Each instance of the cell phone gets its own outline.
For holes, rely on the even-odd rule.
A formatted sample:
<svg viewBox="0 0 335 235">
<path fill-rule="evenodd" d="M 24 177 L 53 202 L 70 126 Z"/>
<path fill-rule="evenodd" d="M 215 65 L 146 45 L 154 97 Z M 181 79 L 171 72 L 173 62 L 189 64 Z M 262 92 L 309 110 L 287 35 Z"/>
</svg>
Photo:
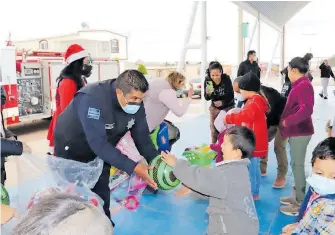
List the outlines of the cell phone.
<svg viewBox="0 0 335 235">
<path fill-rule="evenodd" d="M 207 86 L 212 87 L 213 86 L 213 82 L 211 81 L 207 81 Z"/>
</svg>

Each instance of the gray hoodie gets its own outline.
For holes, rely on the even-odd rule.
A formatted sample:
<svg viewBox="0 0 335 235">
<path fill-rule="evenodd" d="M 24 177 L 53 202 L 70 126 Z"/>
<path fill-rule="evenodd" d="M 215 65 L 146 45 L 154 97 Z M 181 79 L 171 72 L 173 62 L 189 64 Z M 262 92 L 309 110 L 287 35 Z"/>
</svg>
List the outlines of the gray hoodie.
<svg viewBox="0 0 335 235">
<path fill-rule="evenodd" d="M 209 168 L 196 166 L 192 166 L 185 160 L 178 160 L 173 171 L 176 177 L 184 184 L 193 190 L 209 197 L 209 207 L 206 209 L 209 216 L 209 224 L 207 230 L 209 235 L 258 235 L 259 225 L 257 214 L 251 193 L 251 189 L 248 171 L 248 165 L 250 162 L 247 158 L 242 160 L 221 162 L 217 164 L 215 168 Z"/>
</svg>

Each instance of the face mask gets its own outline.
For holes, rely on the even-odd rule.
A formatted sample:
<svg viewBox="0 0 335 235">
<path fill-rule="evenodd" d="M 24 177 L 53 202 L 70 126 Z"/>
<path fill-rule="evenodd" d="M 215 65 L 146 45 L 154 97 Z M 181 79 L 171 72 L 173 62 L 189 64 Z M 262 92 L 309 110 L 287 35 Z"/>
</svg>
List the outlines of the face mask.
<svg viewBox="0 0 335 235">
<path fill-rule="evenodd" d="M 335 194 L 335 180 L 329 179 L 325 177 L 312 173 L 306 180 L 309 185 L 314 189 L 314 191 L 322 196 L 331 194 Z"/>
<path fill-rule="evenodd" d="M 138 111 L 140 107 L 141 106 L 137 103 L 133 102 L 128 102 L 130 103 L 127 103 L 125 107 L 122 107 L 122 108 L 124 111 L 125 112 L 129 114 L 136 114 Z"/>
<path fill-rule="evenodd" d="M 235 92 L 234 95 L 234 96 L 237 101 L 241 101 L 242 102 L 246 100 L 242 95 L 243 94 Z"/>
<path fill-rule="evenodd" d="M 87 64 L 84 64 L 83 70 L 82 71 L 82 75 L 86 77 L 89 77 L 92 73 L 92 66 Z"/>
</svg>

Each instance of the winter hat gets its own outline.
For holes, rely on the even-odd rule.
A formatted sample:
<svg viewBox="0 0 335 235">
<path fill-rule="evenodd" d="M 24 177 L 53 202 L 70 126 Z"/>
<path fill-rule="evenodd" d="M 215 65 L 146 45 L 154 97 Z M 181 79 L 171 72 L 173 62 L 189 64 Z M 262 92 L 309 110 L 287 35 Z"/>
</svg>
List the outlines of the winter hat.
<svg viewBox="0 0 335 235">
<path fill-rule="evenodd" d="M 261 85 L 260 80 L 256 74 L 251 71 L 241 77 L 238 83 L 238 86 L 241 90 L 258 92 L 260 91 Z"/>
<path fill-rule="evenodd" d="M 74 45 L 69 46 L 65 54 L 65 60 L 66 64 L 69 64 L 75 61 L 86 57 L 90 55 L 81 47 L 81 46 L 77 44 L 72 44 Z"/>
</svg>

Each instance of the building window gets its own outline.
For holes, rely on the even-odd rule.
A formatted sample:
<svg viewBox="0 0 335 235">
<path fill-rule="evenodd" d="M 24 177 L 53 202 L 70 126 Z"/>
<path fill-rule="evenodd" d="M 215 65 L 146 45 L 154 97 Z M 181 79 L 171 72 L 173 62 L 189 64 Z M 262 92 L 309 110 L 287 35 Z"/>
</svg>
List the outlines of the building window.
<svg viewBox="0 0 335 235">
<path fill-rule="evenodd" d="M 111 39 L 111 53 L 119 53 L 119 41 L 117 39 L 113 39 L 112 41 Z"/>
<path fill-rule="evenodd" d="M 48 42 L 45 40 L 41 40 L 39 43 L 39 49 L 46 50 L 48 49 Z"/>
</svg>

